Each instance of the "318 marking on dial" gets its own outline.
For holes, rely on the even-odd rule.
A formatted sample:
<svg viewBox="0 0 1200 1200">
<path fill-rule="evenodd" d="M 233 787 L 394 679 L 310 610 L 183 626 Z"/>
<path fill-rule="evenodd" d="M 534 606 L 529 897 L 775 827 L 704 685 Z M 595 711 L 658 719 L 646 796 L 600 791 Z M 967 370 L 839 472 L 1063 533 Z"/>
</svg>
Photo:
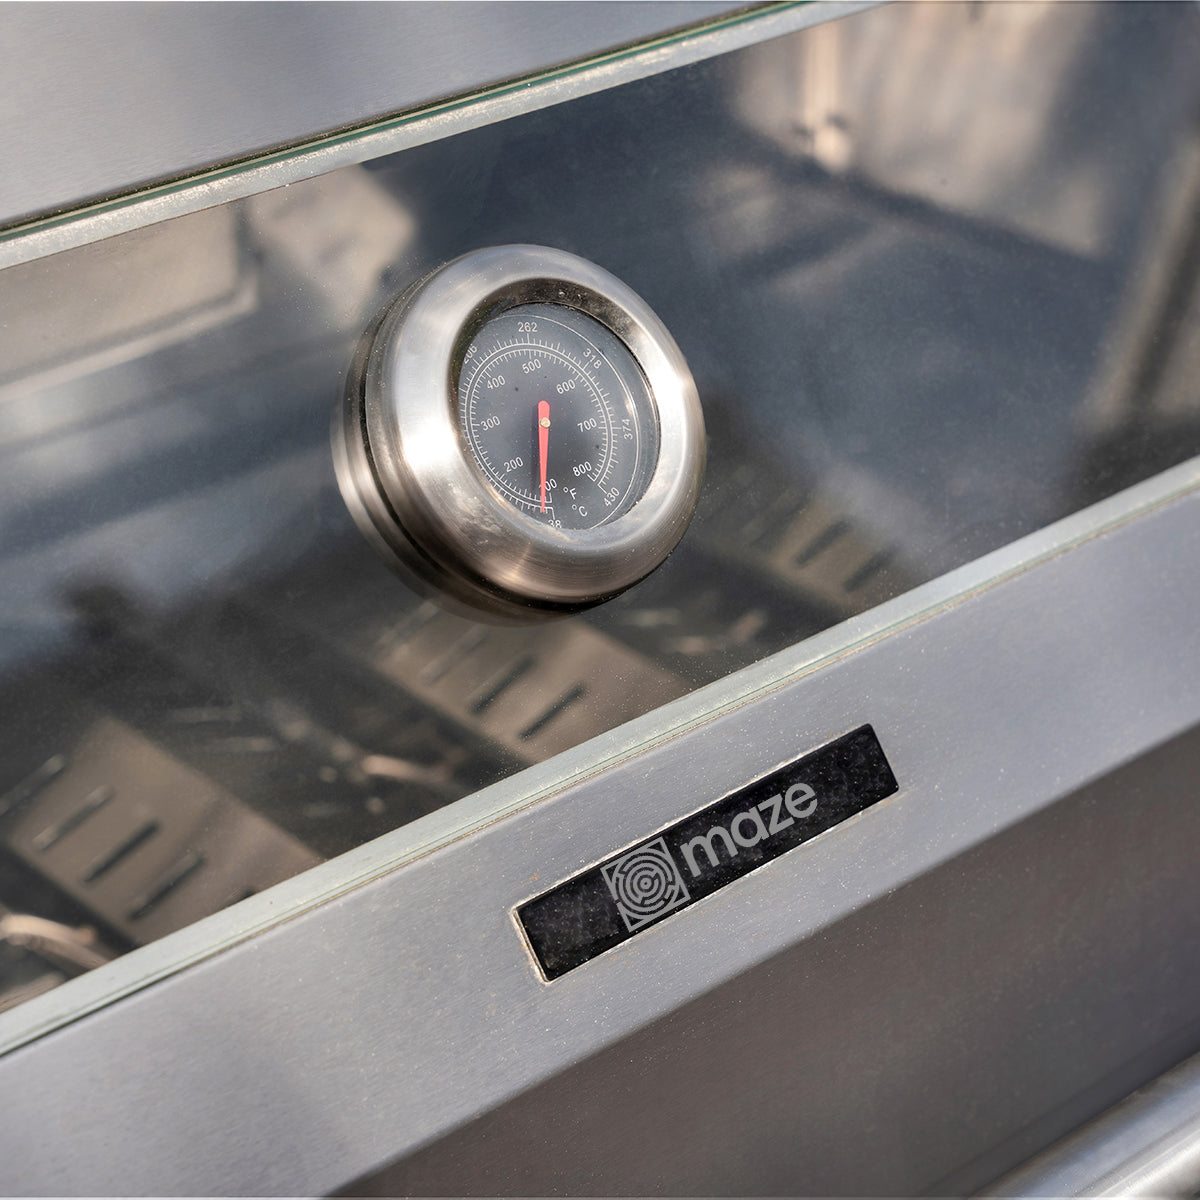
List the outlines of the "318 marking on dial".
<svg viewBox="0 0 1200 1200">
<path fill-rule="evenodd" d="M 459 373 L 458 400 L 463 431 L 475 462 L 497 493 L 512 506 L 553 527 L 584 529 L 597 527 L 628 510 L 642 495 L 657 449 L 657 421 L 645 378 L 622 341 L 598 321 L 574 309 L 549 303 L 517 306 L 485 321 L 475 332 Z"/>
</svg>

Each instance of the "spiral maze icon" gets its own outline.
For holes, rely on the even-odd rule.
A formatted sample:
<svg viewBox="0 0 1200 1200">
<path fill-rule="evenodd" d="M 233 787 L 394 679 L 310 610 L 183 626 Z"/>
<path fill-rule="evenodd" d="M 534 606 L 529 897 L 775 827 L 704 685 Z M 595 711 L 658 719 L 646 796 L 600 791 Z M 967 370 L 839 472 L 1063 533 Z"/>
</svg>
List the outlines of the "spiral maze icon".
<svg viewBox="0 0 1200 1200">
<path fill-rule="evenodd" d="M 663 838 L 659 838 L 635 848 L 603 868 L 603 875 L 627 929 L 630 933 L 686 902 L 690 896 Z"/>
</svg>

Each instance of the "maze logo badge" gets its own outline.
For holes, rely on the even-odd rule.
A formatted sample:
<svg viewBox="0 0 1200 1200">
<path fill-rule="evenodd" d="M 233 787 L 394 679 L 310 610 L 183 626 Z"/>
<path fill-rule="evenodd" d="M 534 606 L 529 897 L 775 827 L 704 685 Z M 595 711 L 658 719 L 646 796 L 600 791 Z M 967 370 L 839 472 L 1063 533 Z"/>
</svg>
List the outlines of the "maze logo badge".
<svg viewBox="0 0 1200 1200">
<path fill-rule="evenodd" d="M 602 873 L 628 932 L 633 932 L 687 902 L 690 896 L 664 839 L 660 837 L 630 851 L 602 869 Z"/>
<path fill-rule="evenodd" d="M 679 796 L 679 807 L 686 815 L 633 848 L 597 858 L 596 863 L 518 906 L 514 913 L 543 978 L 549 982 L 609 951 L 663 919 L 675 920 L 679 913 L 802 845 L 900 790 L 874 730 L 866 724 L 794 760 L 769 771 L 693 810 L 696 795 Z M 731 904 L 726 913 L 749 911 Z"/>
</svg>

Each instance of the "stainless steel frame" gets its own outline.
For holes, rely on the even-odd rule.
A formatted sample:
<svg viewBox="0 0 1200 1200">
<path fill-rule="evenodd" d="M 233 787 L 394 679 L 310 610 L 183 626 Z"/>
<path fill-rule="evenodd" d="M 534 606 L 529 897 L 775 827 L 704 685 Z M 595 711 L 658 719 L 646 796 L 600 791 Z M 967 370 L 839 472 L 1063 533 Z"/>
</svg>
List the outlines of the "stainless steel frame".
<svg viewBox="0 0 1200 1200">
<path fill-rule="evenodd" d="M 715 1191 L 778 1188 L 799 1120 L 830 1154 L 788 1190 L 909 1191 L 937 1187 L 936 1164 L 976 1187 L 1179 1059 L 1196 1036 L 1196 959 L 1163 954 L 1200 937 L 1191 891 L 1195 805 L 1173 802 L 1192 761 L 1190 742 L 1158 769 L 1154 836 L 1131 840 L 1124 825 L 1093 834 L 1097 804 L 1120 817 L 1121 775 L 1099 801 L 1086 788 L 1200 723 L 1194 565 L 1200 517 L 1200 464 L 1181 466 L 747 670 L 145 948 L 0 1018 L 0 1126 L 9 1191 L 209 1193 L 330 1190 L 441 1137 L 568 1070 L 582 1126 L 552 1129 L 538 1154 L 516 1154 L 518 1190 L 572 1186 L 567 1171 L 589 1166 L 602 1190 L 697 1187 L 699 1165 Z M 512 909 L 533 890 L 696 808 L 698 801 L 867 719 L 873 722 L 902 786 L 900 793 L 816 841 L 552 985 L 541 982 L 513 924 Z M 1033 879 L 1053 883 L 1073 853 L 1079 914 L 1116 892 L 1134 915 L 1108 926 L 1098 954 L 1129 982 L 1122 1007 L 1087 989 L 1093 951 L 1068 954 L 1040 893 L 1023 909 Z M 648 1053 L 662 1130 L 651 1163 L 622 1143 L 631 1126 L 605 1102 L 638 1087 L 639 1053 Z M 413 1186 L 497 1189 L 504 1180 L 487 1154 L 453 1156 L 454 1139 Z M 888 964 L 921 929 L 936 930 L 955 980 L 918 979 Z M 787 1148 L 787 1155 L 714 1160 L 701 1149 L 713 1136 L 694 1121 L 710 1109 L 724 1114 L 727 1149 L 745 1135 Z M 863 1057 L 846 1021 L 898 1022 L 884 1058 Z M 839 1123 L 852 1115 L 887 1134 L 868 1158 Z M 929 1121 L 913 1123 L 914 1085 L 933 1057 L 938 1091 L 922 1100 Z M 729 1106 L 731 1063 L 757 1080 L 754 1103 Z M 1046 1118 L 1033 1129 L 1012 1090 L 1037 1084 Z M 810 1075 L 816 1044 L 846 1051 L 834 1075 Z M 1080 788 L 1082 799 L 1067 807 L 1049 836 L 1034 818 Z M 1141 881 L 1155 870 L 1154 936 L 1142 924 Z M 662 1020 L 675 1032 L 662 1043 L 622 1042 Z M 1012 930 L 995 927 L 988 895 Z M 37 1158 L 14 1152 L 37 1139 Z"/>
<path fill-rule="evenodd" d="M 1195 765 L 1200 755 L 1200 629 L 1195 618 L 1200 535 L 1200 460 L 1190 461 L 669 705 L 0 1014 L 0 1186 L 9 1193 L 536 1192 L 958 1194 L 982 1187 L 1200 1048 L 1200 914 L 1195 903 Z M 519 902 L 772 767 L 868 720 L 875 726 L 902 787 L 896 796 L 552 984 L 541 981 L 512 917 Z M 786 32 L 860 7 L 811 5 L 740 15 L 685 42 L 667 39 L 595 62 L 491 86 L 471 104 L 395 114 L 364 132 L 313 139 L 301 153 L 272 155 L 42 221 L 0 244 L 0 266 L 25 261 Z"/>
</svg>

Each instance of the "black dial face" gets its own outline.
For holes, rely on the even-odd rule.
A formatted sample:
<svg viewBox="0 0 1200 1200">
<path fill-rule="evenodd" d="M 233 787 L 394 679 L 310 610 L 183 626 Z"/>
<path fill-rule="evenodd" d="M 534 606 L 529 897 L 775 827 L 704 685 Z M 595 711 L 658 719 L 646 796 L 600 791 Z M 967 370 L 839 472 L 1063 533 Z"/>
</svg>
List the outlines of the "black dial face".
<svg viewBox="0 0 1200 1200">
<path fill-rule="evenodd" d="M 549 303 L 516 306 L 484 321 L 475 332 L 459 372 L 458 403 L 463 430 L 475 461 L 489 482 L 509 504 L 552 527 L 590 530 L 627 512 L 644 492 L 658 454 L 658 425 L 654 404 L 642 371 L 624 343 L 603 324 L 577 310 Z"/>
</svg>

